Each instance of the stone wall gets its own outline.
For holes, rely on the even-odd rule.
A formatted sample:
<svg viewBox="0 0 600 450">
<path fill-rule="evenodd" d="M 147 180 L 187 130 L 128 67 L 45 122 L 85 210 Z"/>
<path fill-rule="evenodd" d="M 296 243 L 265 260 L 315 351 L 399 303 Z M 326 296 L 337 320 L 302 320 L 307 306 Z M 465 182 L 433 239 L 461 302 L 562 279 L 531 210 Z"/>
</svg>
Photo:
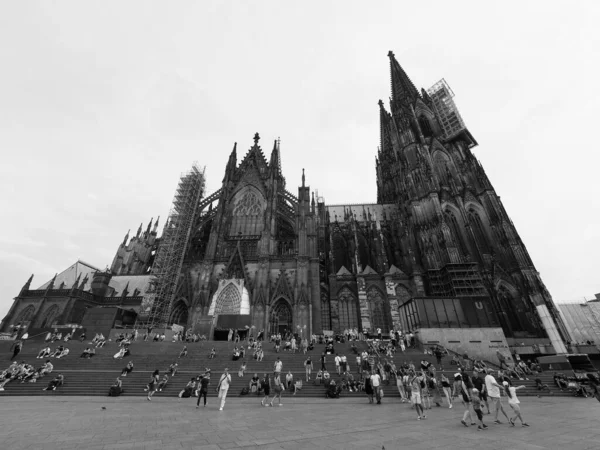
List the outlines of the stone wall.
<svg viewBox="0 0 600 450">
<path fill-rule="evenodd" d="M 482 359 L 498 364 L 498 359 L 495 353 L 499 350 L 508 360 L 512 360 L 512 358 L 508 344 L 503 331 L 501 328 L 462 328 L 458 329 L 450 328 L 420 328 L 416 336 L 424 346 L 439 344 L 461 355 L 465 353 L 471 358 Z"/>
</svg>

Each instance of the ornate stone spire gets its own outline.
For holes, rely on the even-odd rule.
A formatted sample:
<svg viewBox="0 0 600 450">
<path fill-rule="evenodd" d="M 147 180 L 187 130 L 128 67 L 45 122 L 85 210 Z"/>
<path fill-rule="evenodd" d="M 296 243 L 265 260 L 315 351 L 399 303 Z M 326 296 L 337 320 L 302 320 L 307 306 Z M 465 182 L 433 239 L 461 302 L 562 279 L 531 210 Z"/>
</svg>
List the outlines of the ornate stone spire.
<svg viewBox="0 0 600 450">
<path fill-rule="evenodd" d="M 393 102 L 407 105 L 412 103 L 419 97 L 419 93 L 415 86 L 397 61 L 393 52 L 389 50 L 388 57 L 390 58 L 391 80 L 391 89 Z"/>
</svg>

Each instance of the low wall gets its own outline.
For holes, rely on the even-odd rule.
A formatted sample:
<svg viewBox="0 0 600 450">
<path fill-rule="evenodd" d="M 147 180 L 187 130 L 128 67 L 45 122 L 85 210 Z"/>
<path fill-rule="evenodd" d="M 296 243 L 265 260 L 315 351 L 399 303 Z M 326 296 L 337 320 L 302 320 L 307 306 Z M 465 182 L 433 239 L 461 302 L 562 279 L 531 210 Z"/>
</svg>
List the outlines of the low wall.
<svg viewBox="0 0 600 450">
<path fill-rule="evenodd" d="M 462 355 L 466 353 L 470 358 L 487 360 L 493 363 L 499 364 L 496 352 L 499 351 L 506 357 L 508 361 L 512 361 L 510 350 L 504 334 L 502 328 L 420 328 L 417 334 L 419 341 L 426 347 L 429 345 L 439 344 L 449 349 Z"/>
</svg>

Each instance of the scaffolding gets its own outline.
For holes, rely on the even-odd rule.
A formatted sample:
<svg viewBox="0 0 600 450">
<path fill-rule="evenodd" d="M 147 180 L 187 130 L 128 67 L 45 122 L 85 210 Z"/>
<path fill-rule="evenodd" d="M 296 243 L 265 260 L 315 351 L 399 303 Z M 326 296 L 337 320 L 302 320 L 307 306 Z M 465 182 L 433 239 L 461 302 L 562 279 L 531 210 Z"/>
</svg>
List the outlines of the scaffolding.
<svg viewBox="0 0 600 450">
<path fill-rule="evenodd" d="M 197 209 L 205 189 L 205 182 L 204 169 L 200 170 L 195 162 L 190 171 L 182 174 L 175 194 L 169 216 L 162 233 L 161 241 L 151 271 L 152 278 L 151 286 L 142 303 L 142 317 L 147 314 L 146 321 L 148 325 L 157 328 L 166 328 L 169 320 L 184 259 L 190 238 Z"/>
<path fill-rule="evenodd" d="M 463 131 L 466 127 L 457 107 L 453 100 L 454 94 L 444 78 L 427 90 L 427 92 L 432 100 L 440 124 L 444 134 L 444 138 L 448 139 Z"/>
<path fill-rule="evenodd" d="M 488 295 L 479 273 L 477 263 L 461 263 L 457 264 L 448 264 L 441 269 L 429 270 L 427 273 L 429 285 L 429 295 L 433 297 L 484 297 Z"/>
</svg>

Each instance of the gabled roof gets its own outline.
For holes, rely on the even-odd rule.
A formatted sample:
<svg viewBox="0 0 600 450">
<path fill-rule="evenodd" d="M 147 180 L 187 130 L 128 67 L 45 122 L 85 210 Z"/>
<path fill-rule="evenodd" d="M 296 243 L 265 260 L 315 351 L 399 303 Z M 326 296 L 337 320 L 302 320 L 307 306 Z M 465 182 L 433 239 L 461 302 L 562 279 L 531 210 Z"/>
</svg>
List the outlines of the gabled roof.
<svg viewBox="0 0 600 450">
<path fill-rule="evenodd" d="M 150 280 L 152 279 L 152 275 L 123 275 L 113 276 L 109 282 L 109 286 L 115 289 L 114 296 L 120 296 L 125 288 L 127 286 L 128 296 L 132 296 L 135 289 L 139 291 L 138 295 L 143 296 L 148 290 L 150 286 Z"/>
<path fill-rule="evenodd" d="M 100 269 L 80 260 L 78 261 L 57 275 L 54 284 L 54 289 L 56 289 L 64 282 L 64 289 L 70 289 L 81 273 L 81 281 L 87 276 L 88 279 L 83 290 L 89 290 L 91 286 L 92 277 L 95 272 L 102 271 Z M 49 280 L 37 289 L 42 290 L 47 288 L 52 280 Z"/>
<path fill-rule="evenodd" d="M 364 268 L 364 270 L 358 275 L 378 275 L 378 273 L 372 268 L 368 265 Z"/>
<path fill-rule="evenodd" d="M 344 266 L 342 266 L 339 270 L 336 275 L 339 276 L 352 276 L 352 273 Z"/>
</svg>

